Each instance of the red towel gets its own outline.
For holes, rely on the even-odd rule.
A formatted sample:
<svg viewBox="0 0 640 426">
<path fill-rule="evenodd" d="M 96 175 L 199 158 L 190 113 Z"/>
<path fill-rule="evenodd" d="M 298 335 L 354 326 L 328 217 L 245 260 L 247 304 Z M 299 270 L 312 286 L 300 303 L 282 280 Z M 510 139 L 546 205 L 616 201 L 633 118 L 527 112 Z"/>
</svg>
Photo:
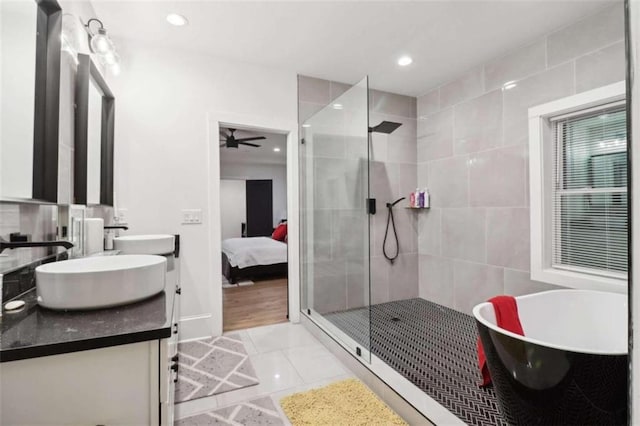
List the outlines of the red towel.
<svg viewBox="0 0 640 426">
<path fill-rule="evenodd" d="M 493 304 L 498 327 L 517 334 L 524 336 L 523 329 L 519 318 L 516 299 L 512 296 L 503 295 L 494 297 L 488 300 Z M 479 337 L 477 343 L 479 366 L 482 376 L 482 382 L 481 386 L 486 386 L 491 384 L 491 379 L 487 364 L 483 346 Z"/>
</svg>

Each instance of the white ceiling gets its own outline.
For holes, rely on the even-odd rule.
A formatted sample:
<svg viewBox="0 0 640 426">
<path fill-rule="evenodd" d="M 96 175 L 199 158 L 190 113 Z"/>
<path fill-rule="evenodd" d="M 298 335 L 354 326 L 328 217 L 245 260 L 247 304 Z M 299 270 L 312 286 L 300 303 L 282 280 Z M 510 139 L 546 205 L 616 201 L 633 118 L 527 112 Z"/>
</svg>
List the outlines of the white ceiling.
<svg viewBox="0 0 640 426">
<path fill-rule="evenodd" d="M 241 138 L 259 136 L 265 136 L 266 140 L 250 141 L 261 146 L 259 148 L 241 145 L 237 148 L 232 148 L 220 147 L 220 163 L 227 163 L 252 164 L 278 164 L 282 165 L 286 164 L 286 135 L 258 131 L 260 132 L 239 129 L 235 131 L 235 138 Z M 220 131 L 228 134 L 228 129 L 222 127 Z M 275 147 L 280 148 L 279 152 L 274 151 Z M 220 144 L 225 143 L 221 139 Z"/>
<path fill-rule="evenodd" d="M 114 37 L 149 41 L 180 49 L 188 49 L 243 62 L 285 69 L 297 73 L 350 83 L 354 83 L 369 74 L 371 86 L 383 90 L 416 96 L 489 59 L 503 54 L 551 31 L 593 13 L 607 4 L 622 0 L 606 0 L 590 1 L 578 0 L 424 1 L 420 2 L 390 1 L 367 2 L 354 0 L 338 2 L 320 1 L 152 1 L 93 0 L 94 9 Z M 186 27 L 172 27 L 164 18 L 171 12 L 183 14 L 190 21 Z M 410 67 L 400 68 L 395 61 L 402 54 L 410 54 L 415 61 Z"/>
</svg>

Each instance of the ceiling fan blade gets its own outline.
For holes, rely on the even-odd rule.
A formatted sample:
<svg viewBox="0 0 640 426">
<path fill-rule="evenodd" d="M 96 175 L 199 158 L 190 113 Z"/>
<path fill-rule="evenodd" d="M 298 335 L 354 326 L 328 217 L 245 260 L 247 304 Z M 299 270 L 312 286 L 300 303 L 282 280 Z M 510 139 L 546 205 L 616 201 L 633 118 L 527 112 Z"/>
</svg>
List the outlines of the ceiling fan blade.
<svg viewBox="0 0 640 426">
<path fill-rule="evenodd" d="M 262 140 L 267 139 L 263 136 L 258 136 L 260 137 L 255 137 L 241 138 L 235 140 L 238 142 L 244 142 L 258 140 Z"/>
<path fill-rule="evenodd" d="M 226 143 L 222 143 L 224 144 L 220 144 L 220 147 L 225 147 L 226 145 Z"/>
<path fill-rule="evenodd" d="M 261 145 L 254 144 L 245 142 L 238 141 L 237 143 L 243 145 L 255 147 L 260 147 Z"/>
</svg>

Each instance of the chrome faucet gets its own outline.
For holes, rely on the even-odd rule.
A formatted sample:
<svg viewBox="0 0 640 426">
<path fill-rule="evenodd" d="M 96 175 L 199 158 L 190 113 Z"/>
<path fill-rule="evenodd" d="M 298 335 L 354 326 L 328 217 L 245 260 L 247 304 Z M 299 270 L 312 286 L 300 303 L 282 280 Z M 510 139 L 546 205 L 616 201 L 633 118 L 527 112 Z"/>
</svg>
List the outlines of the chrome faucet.
<svg viewBox="0 0 640 426">
<path fill-rule="evenodd" d="M 73 248 L 74 244 L 68 241 L 63 240 L 53 241 L 36 242 L 26 241 L 22 241 L 10 242 L 0 238 L 0 254 L 6 249 L 11 249 L 29 247 L 63 247 L 67 249 Z"/>
</svg>

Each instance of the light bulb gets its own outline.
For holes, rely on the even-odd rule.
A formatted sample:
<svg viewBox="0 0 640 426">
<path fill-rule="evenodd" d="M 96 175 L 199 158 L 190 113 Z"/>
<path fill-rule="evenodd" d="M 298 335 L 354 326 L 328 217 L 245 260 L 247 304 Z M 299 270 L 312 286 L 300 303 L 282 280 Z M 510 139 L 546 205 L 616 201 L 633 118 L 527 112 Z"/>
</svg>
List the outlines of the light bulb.
<svg viewBox="0 0 640 426">
<path fill-rule="evenodd" d="M 99 29 L 98 34 L 93 35 L 90 42 L 91 48 L 95 53 L 100 54 L 104 54 L 114 50 L 114 46 L 113 43 L 108 36 L 105 29 Z"/>
<path fill-rule="evenodd" d="M 112 51 L 110 51 L 103 54 L 98 57 L 103 65 L 112 66 L 118 63 L 119 62 L 119 58 L 118 54 Z"/>
</svg>

